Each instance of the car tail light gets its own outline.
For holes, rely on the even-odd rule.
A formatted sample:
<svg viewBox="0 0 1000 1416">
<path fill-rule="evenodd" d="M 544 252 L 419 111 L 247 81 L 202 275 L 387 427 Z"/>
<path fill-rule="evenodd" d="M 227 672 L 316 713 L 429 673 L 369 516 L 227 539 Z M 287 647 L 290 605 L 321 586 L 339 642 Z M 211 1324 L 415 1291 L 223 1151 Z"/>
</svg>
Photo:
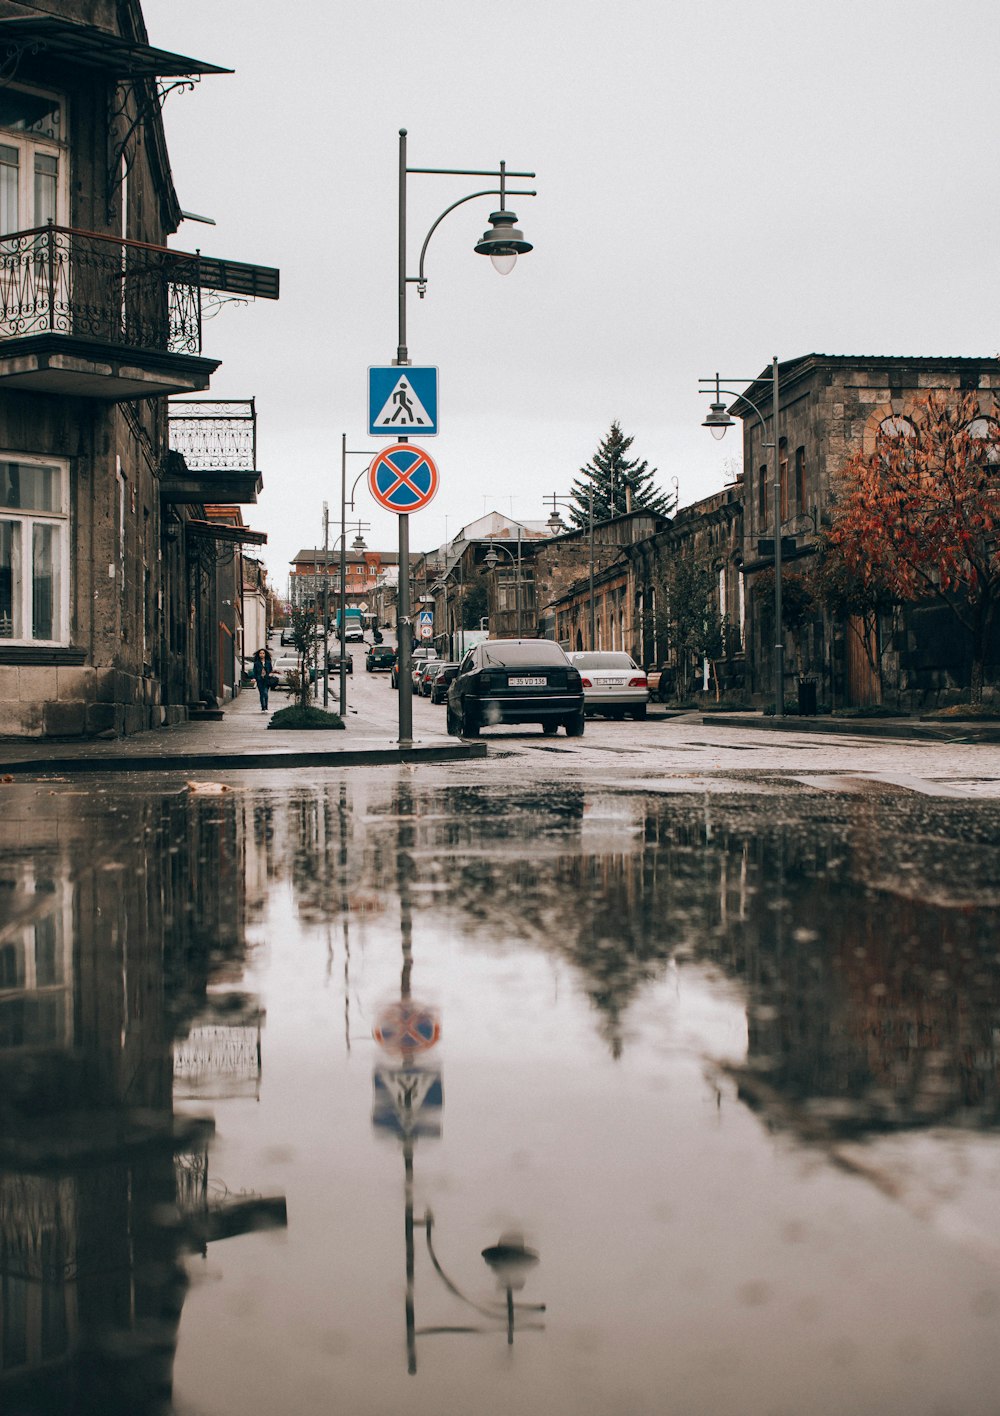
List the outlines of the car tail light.
<svg viewBox="0 0 1000 1416">
<path fill-rule="evenodd" d="M 647 679 L 645 675 L 639 675 L 629 679 L 629 687 L 647 687 Z"/>
<path fill-rule="evenodd" d="M 581 686 L 586 689 L 587 688 L 592 688 L 593 686 L 592 682 L 586 676 L 581 676 Z"/>
</svg>

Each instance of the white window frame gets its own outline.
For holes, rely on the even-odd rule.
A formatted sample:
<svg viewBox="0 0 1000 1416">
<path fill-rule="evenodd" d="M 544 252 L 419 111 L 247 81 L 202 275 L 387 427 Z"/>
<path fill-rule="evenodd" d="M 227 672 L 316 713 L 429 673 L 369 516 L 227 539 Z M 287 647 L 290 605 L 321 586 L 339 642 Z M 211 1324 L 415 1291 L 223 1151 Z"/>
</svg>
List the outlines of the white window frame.
<svg viewBox="0 0 1000 1416">
<path fill-rule="evenodd" d="M 0 507 L 0 520 L 20 524 L 20 581 L 14 585 L 14 593 L 18 596 L 22 635 L 0 639 L 0 647 L 64 647 L 70 644 L 70 550 L 69 461 L 59 458 L 49 458 L 20 452 L 0 450 L 0 462 L 11 462 L 51 468 L 59 472 L 59 511 L 43 512 L 26 509 Z M 57 608 L 57 637 L 50 639 L 37 639 L 27 633 L 32 623 L 32 581 L 30 572 L 33 536 L 33 528 L 37 525 L 54 526 L 57 530 L 57 545 L 61 570 L 59 598 Z"/>
<path fill-rule="evenodd" d="M 18 223 L 14 230 L 26 230 L 34 228 L 34 157 L 36 153 L 57 159 L 56 209 L 55 225 L 68 225 L 70 178 L 69 170 L 68 121 L 66 97 L 59 91 L 19 83 L 9 85 L 9 90 L 31 94 L 53 100 L 59 104 L 61 138 L 57 139 L 15 128 L 0 127 L 0 143 L 19 150 L 18 177 L 19 183 L 18 206 Z"/>
</svg>

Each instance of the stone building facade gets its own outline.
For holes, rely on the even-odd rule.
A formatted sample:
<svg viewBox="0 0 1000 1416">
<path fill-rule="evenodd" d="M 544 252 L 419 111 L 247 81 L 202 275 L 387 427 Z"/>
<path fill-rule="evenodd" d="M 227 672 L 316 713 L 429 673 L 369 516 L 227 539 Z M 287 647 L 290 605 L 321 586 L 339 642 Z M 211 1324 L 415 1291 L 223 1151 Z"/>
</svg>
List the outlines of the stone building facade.
<svg viewBox="0 0 1000 1416">
<path fill-rule="evenodd" d="M 204 506 L 220 500 L 255 500 L 258 477 L 239 494 L 189 473 L 182 455 L 170 453 L 167 397 L 204 391 L 219 364 L 202 351 L 202 304 L 206 291 L 227 290 L 276 297 L 278 272 L 213 260 L 165 247 L 184 217 L 173 185 L 161 119 L 159 82 L 223 70 L 150 47 L 138 0 L 0 0 L 0 45 L 7 58 L 0 73 L 0 421 L 0 735 L 69 736 L 125 733 L 181 719 L 214 672 L 214 629 L 197 625 L 205 576 L 213 580 L 214 540 L 209 529 L 188 537 L 188 522 L 205 520 Z"/>
<path fill-rule="evenodd" d="M 978 392 L 984 416 L 993 415 L 1000 397 L 1000 361 L 995 358 L 941 358 L 853 357 L 810 354 L 779 365 L 779 462 L 783 581 L 808 574 L 817 547 L 817 531 L 829 518 L 836 495 L 838 473 L 855 453 L 872 451 L 879 428 L 888 420 L 909 418 L 918 402 L 934 392 L 955 400 L 969 390 Z M 729 410 L 743 421 L 743 560 L 747 613 L 747 690 L 756 703 L 773 700 L 773 580 L 774 550 L 773 469 L 768 444 L 771 440 L 770 385 L 764 373 Z M 953 697 L 969 682 L 969 646 L 947 608 L 928 601 L 903 607 L 881 621 L 873 652 L 881 658 L 886 696 L 902 708 L 932 707 Z M 835 620 L 818 605 L 799 627 L 785 632 L 786 697 L 794 696 L 796 675 L 809 675 L 818 682 L 820 700 L 835 706 L 871 704 L 879 693 L 857 626 Z M 760 408 L 764 426 L 749 402 Z M 993 671 L 1000 662 L 1000 653 L 994 653 Z"/>
</svg>

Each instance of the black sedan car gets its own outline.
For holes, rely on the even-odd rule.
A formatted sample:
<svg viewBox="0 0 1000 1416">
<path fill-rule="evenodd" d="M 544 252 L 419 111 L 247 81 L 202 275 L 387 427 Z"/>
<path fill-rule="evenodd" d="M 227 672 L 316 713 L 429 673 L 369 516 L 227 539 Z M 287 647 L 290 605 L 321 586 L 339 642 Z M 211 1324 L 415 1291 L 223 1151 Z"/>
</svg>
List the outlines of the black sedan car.
<svg viewBox="0 0 1000 1416">
<path fill-rule="evenodd" d="M 456 661 L 436 661 L 434 665 L 434 669 L 429 693 L 431 704 L 441 704 L 446 701 L 449 684 L 457 674 L 460 666 Z"/>
<path fill-rule="evenodd" d="M 447 730 L 452 736 L 475 737 L 482 728 L 499 724 L 540 723 L 546 735 L 554 734 L 562 724 L 568 736 L 582 736 L 585 728 L 584 699 L 581 675 L 554 641 L 534 639 L 487 640 L 471 649 L 462 662 L 458 673 L 449 686 L 447 701 Z"/>
<path fill-rule="evenodd" d="M 383 671 L 391 671 L 396 662 L 397 654 L 395 647 L 383 644 L 378 644 L 371 647 L 366 654 L 365 665 L 367 672 Z"/>
</svg>

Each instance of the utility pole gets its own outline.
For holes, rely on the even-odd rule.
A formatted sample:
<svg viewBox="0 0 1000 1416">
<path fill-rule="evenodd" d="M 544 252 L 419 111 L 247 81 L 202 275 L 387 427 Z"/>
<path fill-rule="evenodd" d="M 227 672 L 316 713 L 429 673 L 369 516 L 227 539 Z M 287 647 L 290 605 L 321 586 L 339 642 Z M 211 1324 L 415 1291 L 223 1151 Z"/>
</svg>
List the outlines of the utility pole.
<svg viewBox="0 0 1000 1416">
<path fill-rule="evenodd" d="M 328 614 L 329 592 L 329 518 L 328 503 L 323 501 L 324 558 L 323 619 L 323 703 L 325 709 L 328 705 Z"/>
</svg>

